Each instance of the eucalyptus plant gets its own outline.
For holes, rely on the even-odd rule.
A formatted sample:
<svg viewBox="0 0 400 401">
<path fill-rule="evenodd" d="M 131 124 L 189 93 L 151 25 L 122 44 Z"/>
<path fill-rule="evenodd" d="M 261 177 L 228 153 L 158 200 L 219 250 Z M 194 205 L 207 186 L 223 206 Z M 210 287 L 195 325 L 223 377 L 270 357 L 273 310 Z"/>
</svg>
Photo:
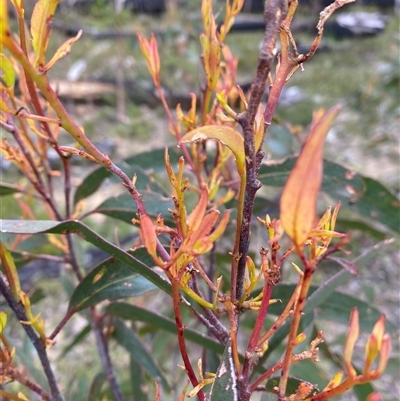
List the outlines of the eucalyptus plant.
<svg viewBox="0 0 400 401">
<path fill-rule="evenodd" d="M 369 383 L 382 376 L 390 355 L 391 339 L 385 331 L 385 319 L 373 306 L 337 292 L 337 288 L 357 272 L 357 259 L 346 258 L 350 234 L 335 230 L 340 210 L 351 202 L 361 215 L 380 214 L 381 223 L 396 231 L 392 221 L 367 195 L 372 188 L 363 177 L 323 158 L 324 141 L 342 106 L 316 110 L 299 156 L 281 161 L 264 161 L 264 144 L 284 86 L 313 56 L 321 42 L 325 23 L 337 9 L 354 0 L 337 0 L 320 12 L 317 34 L 307 54 L 299 54 L 291 28 L 298 0 L 268 0 L 264 8 L 265 30 L 250 91 L 246 94 L 236 82 L 238 60 L 224 41 L 243 6 L 243 0 L 227 0 L 221 24 L 217 23 L 210 0 L 202 0 L 201 62 L 205 76 L 199 96 L 192 94 L 191 108 L 185 113 L 180 106 L 171 111 L 161 84 L 161 61 L 156 37 L 138 33 L 137 40 L 169 122 L 168 128 L 179 148 L 161 148 L 126 159 L 122 167 L 100 151 L 64 107 L 48 78 L 49 69 L 56 69 L 58 60 L 67 56 L 84 31 L 63 43 L 49 60 L 47 56 L 52 20 L 59 0 L 37 0 L 28 29 L 22 0 L 10 1 L 19 21 L 15 33 L 10 25 L 7 0 L 2 0 L 0 17 L 1 79 L 0 122 L 3 133 L 0 144 L 2 153 L 17 166 L 23 179 L 14 184 L 1 184 L 1 195 L 14 195 L 21 208 L 21 220 L 1 220 L 1 233 L 12 235 L 0 245 L 1 268 L 0 289 L 8 307 L 0 313 L 0 396 L 14 400 L 38 399 L 60 401 L 66 399 L 48 355 L 50 347 L 60 347 L 56 340 L 67 322 L 79 313 L 89 322 L 69 347 L 74 347 L 92 330 L 104 372 L 94 380 L 88 399 L 151 400 L 143 372 L 154 381 L 156 401 L 170 394 L 170 385 L 180 373 L 175 368 L 164 373 L 147 348 L 144 337 L 127 325 L 128 320 L 174 333 L 187 383 L 179 382 L 179 400 L 196 396 L 199 401 L 249 400 L 255 392 L 269 393 L 277 401 L 318 401 L 336 397 L 357 386 L 369 390 Z M 17 269 L 29 260 L 54 258 L 71 267 L 75 277 L 66 314 L 50 332 L 41 313 L 33 313 L 29 294 L 22 290 Z M 347 307 L 349 324 L 343 347 L 342 368 L 320 388 L 305 379 L 291 376 L 291 369 L 309 359 L 315 365 L 330 352 L 320 353 L 321 346 L 328 350 L 323 331 L 305 330 L 314 325 L 314 308 L 327 308 L 335 302 Z M 48 385 L 37 384 L 3 331 L 11 314 L 16 317 L 36 350 Z M 92 213 L 101 213 L 129 226 L 137 238 L 129 250 L 101 236 L 96 227 L 90 227 L 81 220 Z M 102 189 L 101 184 L 111 176 L 123 185 L 126 193 L 108 199 L 89 212 L 83 213 L 86 198 Z M 132 378 L 130 390 L 122 387 L 109 344 L 112 339 L 125 348 L 131 359 Z M 87 273 L 77 257 L 75 235 L 110 255 Z M 261 214 L 259 190 L 263 187 L 283 187 L 277 215 Z M 48 242 L 61 256 L 25 253 L 20 246 L 37 234 L 46 234 Z M 364 365 L 356 368 L 352 357 L 362 321 L 373 327 L 366 341 Z M 71 162 L 76 157 L 98 165 L 76 188 L 72 185 Z M 134 301 L 156 289 L 164 294 L 173 319 L 154 311 L 150 295 L 142 304 Z M 313 275 L 325 259 L 344 268 L 319 285 L 313 284 Z M 336 204 L 318 215 L 317 203 L 321 190 L 329 194 Z M 256 253 L 252 244 L 254 227 L 265 230 L 265 240 Z M 219 356 L 219 367 L 210 372 L 205 350 Z M 51 147 L 61 160 L 60 170 L 54 170 L 47 155 Z M 62 129 L 76 142 L 74 146 L 61 145 L 58 138 Z M 282 279 L 283 268 L 292 269 L 297 280 L 291 284 Z M 36 218 L 37 204 L 44 205 L 46 220 Z M 18 393 L 9 391 L 8 382 L 19 382 Z M 368 400 L 376 400 L 379 394 L 369 391 Z M 388 205 L 395 199 L 385 188 Z M 188 346 L 188 342 L 200 345 L 204 352 Z M 262 100 L 268 88 L 267 102 Z M 276 352 L 284 344 L 283 354 Z"/>
</svg>

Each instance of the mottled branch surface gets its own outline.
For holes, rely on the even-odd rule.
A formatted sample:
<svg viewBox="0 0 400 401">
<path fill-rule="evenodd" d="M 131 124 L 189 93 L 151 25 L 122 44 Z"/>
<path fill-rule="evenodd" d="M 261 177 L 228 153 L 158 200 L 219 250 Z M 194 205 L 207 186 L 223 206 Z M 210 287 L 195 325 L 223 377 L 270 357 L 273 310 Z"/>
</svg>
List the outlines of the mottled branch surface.
<svg viewBox="0 0 400 401">
<path fill-rule="evenodd" d="M 256 74 L 251 86 L 251 93 L 247 111 L 239 116 L 238 121 L 243 130 L 246 161 L 246 191 L 241 232 L 240 237 L 239 253 L 241 256 L 239 260 L 236 281 L 236 295 L 234 301 L 238 299 L 242 296 L 244 283 L 246 260 L 250 243 L 251 231 L 251 221 L 256 193 L 261 186 L 258 177 L 260 167 L 264 154 L 261 147 L 256 153 L 254 141 L 254 123 L 257 110 L 266 88 L 268 75 L 270 74 L 275 55 L 276 39 L 279 32 L 280 25 L 285 18 L 288 4 L 287 0 L 271 0 L 266 3 L 264 14 L 264 18 L 266 26 L 264 37 L 259 55 L 257 70 Z"/>
</svg>

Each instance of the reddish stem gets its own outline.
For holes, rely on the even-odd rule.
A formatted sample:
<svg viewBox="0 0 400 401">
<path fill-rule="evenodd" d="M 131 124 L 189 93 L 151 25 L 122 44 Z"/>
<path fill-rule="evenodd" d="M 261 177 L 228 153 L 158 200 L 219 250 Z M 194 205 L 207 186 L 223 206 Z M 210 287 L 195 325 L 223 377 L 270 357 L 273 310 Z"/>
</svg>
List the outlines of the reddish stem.
<svg viewBox="0 0 400 401">
<path fill-rule="evenodd" d="M 186 346 L 184 335 L 184 327 L 180 310 L 180 301 L 179 284 L 172 276 L 172 275 L 167 273 L 171 282 L 172 290 L 172 294 L 174 310 L 177 331 L 178 337 L 178 341 L 181 354 L 187 374 L 191 383 L 193 387 L 196 387 L 199 383 L 194 372 L 189 359 Z M 205 397 L 201 389 L 197 394 L 199 401 L 205 401 Z"/>
<path fill-rule="evenodd" d="M 248 382 L 251 371 L 252 366 L 252 362 L 258 342 L 259 337 L 262 330 L 265 318 L 267 313 L 272 292 L 275 286 L 273 282 L 267 281 L 264 286 L 263 293 L 263 297 L 261 305 L 254 327 L 250 338 L 245 356 L 245 360 L 243 368 L 243 379 L 244 383 Z"/>
</svg>

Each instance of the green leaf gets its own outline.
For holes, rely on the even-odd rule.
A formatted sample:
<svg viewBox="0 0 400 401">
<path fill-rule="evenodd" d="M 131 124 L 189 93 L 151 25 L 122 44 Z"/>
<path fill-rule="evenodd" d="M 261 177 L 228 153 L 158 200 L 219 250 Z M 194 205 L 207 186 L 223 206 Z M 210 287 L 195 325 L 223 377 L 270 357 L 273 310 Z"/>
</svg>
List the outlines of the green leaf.
<svg viewBox="0 0 400 401">
<path fill-rule="evenodd" d="M 0 183 L 0 196 L 4 196 L 9 195 L 15 193 L 21 192 L 19 188 L 10 184 L 2 183 Z M 1 53 L 0 55 L 1 57 Z"/>
<path fill-rule="evenodd" d="M 171 333 L 176 334 L 176 322 L 149 310 L 133 305 L 121 302 L 110 304 L 105 311 L 115 316 L 125 319 L 144 322 L 157 328 Z M 186 339 L 218 353 L 222 354 L 225 347 L 215 340 L 206 336 L 198 331 L 186 327 L 184 333 Z"/>
<path fill-rule="evenodd" d="M 342 200 L 350 200 L 351 194 L 347 191 L 346 186 L 349 185 L 357 192 L 362 191 L 364 187 L 362 177 L 354 174 L 338 164 L 324 159 L 324 169 L 322 189 L 323 190 L 334 195 L 340 195 Z M 283 187 L 298 158 L 291 157 L 286 159 L 280 163 L 265 163 L 261 165 L 259 176 L 260 181 L 266 186 Z"/>
<path fill-rule="evenodd" d="M 88 175 L 79 186 L 76 191 L 74 198 L 74 204 L 91 195 L 98 190 L 104 181 L 108 178 L 110 183 L 119 183 L 120 181 L 119 177 L 115 176 L 108 170 L 103 167 L 99 167 Z M 129 159 L 121 163 L 120 168 L 130 177 L 136 176 L 136 186 L 138 190 L 149 190 L 163 194 L 168 195 L 160 184 L 159 185 L 152 175 L 144 170 L 142 165 L 140 165 L 129 163 L 129 161 L 136 161 L 135 156 L 131 159 Z M 149 160 L 154 160 L 151 155 Z"/>
<path fill-rule="evenodd" d="M 146 349 L 135 333 L 125 325 L 123 321 L 119 319 L 115 319 L 114 324 L 114 330 L 112 335 L 119 345 L 126 349 L 133 359 L 134 358 L 149 374 L 153 380 L 160 379 L 163 385 L 167 388 L 169 388 L 167 381 L 159 368 L 154 361 L 150 353 Z"/>
<path fill-rule="evenodd" d="M 236 370 L 233 359 L 232 352 L 232 345 L 230 341 L 226 345 L 225 350 L 222 356 L 220 365 L 216 373 L 216 375 L 210 391 L 209 397 L 210 401 L 238 401 L 237 381 Z"/>
<path fill-rule="evenodd" d="M 348 272 L 342 269 L 320 286 L 311 286 L 310 288 L 309 295 L 303 312 L 310 312 L 321 305 L 332 293 L 339 286 L 347 282 L 353 276 Z M 280 315 L 292 295 L 296 285 L 290 284 L 280 284 L 275 287 L 272 296 L 273 298 L 280 299 L 283 303 L 277 303 L 270 306 L 269 311 L 271 314 Z"/>
<path fill-rule="evenodd" d="M 138 296 L 157 288 L 154 284 L 131 269 L 133 263 L 129 266 L 111 257 L 101 263 L 88 274 L 79 284 L 72 295 L 69 304 L 69 311 L 78 311 L 94 305 L 106 299 L 112 301 L 124 298 Z M 147 251 L 144 249 L 140 249 L 131 253 L 138 261 L 147 256 Z"/>
<path fill-rule="evenodd" d="M 379 223 L 384 225 L 396 232 L 400 232 L 400 201 L 382 185 L 377 181 L 352 172 L 340 165 L 324 159 L 324 167 L 323 180 L 321 190 L 332 198 L 335 202 L 342 201 L 342 207 L 354 212 L 365 219 L 366 222 Z M 259 178 L 263 185 L 269 186 L 282 187 L 284 186 L 289 175 L 296 162 L 296 158 L 288 158 L 283 163 L 263 164 L 260 170 Z"/>
<path fill-rule="evenodd" d="M 99 372 L 93 379 L 93 380 L 90 387 L 88 396 L 87 400 L 90 401 L 97 401 L 101 398 L 99 397 L 101 389 L 103 385 L 107 380 L 105 375 L 103 372 Z"/>
<path fill-rule="evenodd" d="M 166 171 L 165 168 L 164 157 L 165 147 L 156 149 L 146 152 L 141 153 L 130 157 L 124 160 L 124 162 L 130 165 L 136 165 L 141 167 L 142 169 L 157 173 Z M 172 165 L 177 164 L 182 153 L 177 147 L 173 147 L 168 149 L 170 161 Z"/>
<path fill-rule="evenodd" d="M 130 224 L 132 219 L 137 217 L 137 208 L 130 194 L 122 194 L 120 196 L 109 198 L 88 214 L 100 213 L 123 221 Z M 151 216 L 157 216 L 160 214 L 167 219 L 171 219 L 171 214 L 168 210 L 174 208 L 172 200 L 154 192 L 142 192 L 142 198 L 146 207 L 147 214 Z"/>
<path fill-rule="evenodd" d="M 0 73 L 0 78 L 5 84 L 8 89 L 12 89 L 14 87 L 15 81 L 15 73 L 13 65 L 9 58 L 7 57 L 2 53 L 0 53 L 0 68 L 2 71 L 1 75 Z M 2 12 L 6 12 L 8 11 L 2 10 Z"/>
<path fill-rule="evenodd" d="M 359 198 L 358 195 L 350 204 L 349 208 L 354 210 L 359 214 L 367 219 L 367 221 L 371 220 L 375 223 L 383 224 L 399 234 L 400 230 L 400 201 L 379 182 L 367 177 L 363 177 L 365 189 Z"/>
<path fill-rule="evenodd" d="M 113 176 L 111 172 L 103 167 L 101 167 L 88 174 L 76 190 L 74 198 L 74 204 L 91 195 L 96 192 L 97 189 L 99 189 L 103 181 L 108 177 Z"/>
<path fill-rule="evenodd" d="M 133 401 L 148 401 L 147 394 L 143 390 L 143 383 L 144 379 L 143 370 L 140 364 L 137 363 L 133 357 L 130 357 L 130 382 L 132 389 Z"/>
<path fill-rule="evenodd" d="M 336 291 L 335 290 L 318 308 L 316 317 L 323 320 L 335 321 L 344 325 L 348 325 L 350 313 L 352 308 L 356 307 L 361 317 L 360 322 L 360 329 L 367 333 L 371 332 L 376 322 L 382 314 L 379 310 L 370 304 L 346 294 Z M 395 333 L 397 329 L 396 325 L 386 319 L 385 328 L 385 332 Z"/>
<path fill-rule="evenodd" d="M 370 304 L 338 291 L 331 291 L 332 288 L 327 287 L 327 294 L 317 286 L 311 286 L 309 293 L 310 295 L 303 311 L 308 312 L 315 309 L 316 313 L 316 318 L 333 321 L 347 325 L 349 320 L 350 312 L 353 307 L 357 307 L 360 315 L 363 317 L 360 321 L 360 329 L 366 332 L 370 332 L 381 314 L 379 310 Z M 282 308 L 286 303 L 293 292 L 295 285 L 283 284 L 277 286 L 273 294 L 274 299 L 278 294 L 283 304 L 275 304 L 270 306 L 270 314 L 279 315 Z M 386 324 L 386 331 L 394 333 L 397 327 L 387 319 Z"/>
<path fill-rule="evenodd" d="M 387 236 L 385 233 L 374 227 L 372 227 L 363 222 L 344 219 L 339 218 L 336 223 L 335 230 L 339 232 L 347 232 L 356 230 L 370 235 L 379 241 L 383 241 Z"/>
<path fill-rule="evenodd" d="M 86 241 L 101 249 L 119 261 L 124 263 L 137 273 L 146 278 L 158 287 L 169 294 L 171 294 L 171 288 L 169 283 L 161 276 L 151 269 L 145 264 L 141 262 L 128 253 L 103 238 L 79 221 L 75 220 L 60 222 L 44 220 L 29 221 L 21 220 L 0 220 L 0 233 L 27 234 L 52 233 L 57 234 L 64 234 L 73 233 L 78 235 Z"/>
</svg>

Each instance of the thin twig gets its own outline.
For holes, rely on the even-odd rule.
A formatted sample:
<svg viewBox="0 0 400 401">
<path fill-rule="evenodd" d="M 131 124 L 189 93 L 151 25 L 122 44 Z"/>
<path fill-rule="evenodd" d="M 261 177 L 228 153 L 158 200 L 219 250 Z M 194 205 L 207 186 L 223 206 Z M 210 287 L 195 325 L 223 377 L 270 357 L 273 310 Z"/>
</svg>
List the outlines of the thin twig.
<svg viewBox="0 0 400 401">
<path fill-rule="evenodd" d="M 64 401 L 64 400 L 61 394 L 46 352 L 46 346 L 30 325 L 22 324 L 22 326 L 31 342 L 36 349 L 49 385 L 53 401 Z M 19 321 L 29 321 L 22 306 L 18 304 L 2 277 L 0 277 L 0 291 L 7 303 L 13 311 Z"/>
<path fill-rule="evenodd" d="M 99 354 L 102 365 L 108 382 L 115 401 L 124 401 L 123 397 L 118 384 L 116 378 L 109 354 L 107 339 L 104 336 L 102 332 L 102 327 L 99 319 L 96 315 L 94 308 L 91 308 L 91 323 L 92 329 L 94 333 Z"/>
<path fill-rule="evenodd" d="M 200 314 L 194 310 L 198 319 L 205 325 L 207 329 L 221 344 L 225 345 L 229 339 L 229 332 L 226 328 L 219 320 L 214 313 L 214 312 L 200 305 L 200 306 L 204 313 L 205 317 Z M 204 298 L 198 288 L 197 283 L 196 275 L 194 273 L 191 280 L 190 284 L 194 292 L 200 296 L 200 297 Z"/>
<path fill-rule="evenodd" d="M 17 381 L 21 384 L 28 388 L 40 396 L 42 400 L 47 401 L 52 401 L 52 398 L 50 394 L 45 391 L 39 386 L 35 383 L 30 380 L 23 374 L 17 369 L 12 367 L 7 368 L 7 374 L 12 378 L 10 379 Z"/>
<path fill-rule="evenodd" d="M 172 294 L 174 310 L 176 326 L 180 351 L 184 364 L 186 372 L 191 383 L 193 387 L 196 387 L 199 383 L 190 362 L 187 351 L 184 335 L 184 327 L 181 314 L 180 307 L 180 302 L 179 283 L 175 281 L 173 277 L 167 271 L 167 275 L 168 275 L 171 282 L 172 290 Z M 197 394 L 199 401 L 205 401 L 204 393 L 201 389 Z"/>
</svg>

